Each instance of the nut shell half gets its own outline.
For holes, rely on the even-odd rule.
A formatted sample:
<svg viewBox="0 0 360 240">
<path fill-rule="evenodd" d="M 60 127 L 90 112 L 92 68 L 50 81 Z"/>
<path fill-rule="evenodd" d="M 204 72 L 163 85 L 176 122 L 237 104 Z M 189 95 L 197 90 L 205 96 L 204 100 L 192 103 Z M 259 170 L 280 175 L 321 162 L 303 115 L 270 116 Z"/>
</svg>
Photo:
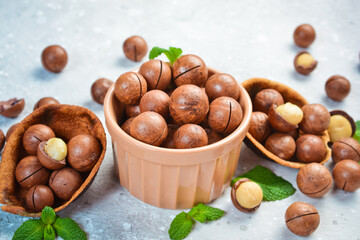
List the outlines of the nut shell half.
<svg viewBox="0 0 360 240">
<path fill-rule="evenodd" d="M 290 102 L 300 107 L 308 104 L 307 100 L 301 95 L 296 91 L 289 87 L 281 83 L 267 79 L 263 78 L 252 78 L 240 83 L 246 90 L 249 94 L 252 100 L 255 96 L 260 90 L 272 88 L 280 92 L 285 102 Z M 278 157 L 274 154 L 269 151 L 248 132 L 244 141 L 246 145 L 250 148 L 256 153 L 261 156 L 274 161 L 282 165 L 289 167 L 298 169 L 306 165 L 306 163 L 294 162 L 285 160 Z M 329 160 L 331 156 L 331 151 L 327 144 L 330 139 L 327 131 L 324 131 L 319 135 L 324 142 L 326 146 L 326 154 L 320 163 L 323 164 Z M 303 132 L 299 132 L 300 135 L 304 134 Z"/>
<path fill-rule="evenodd" d="M 66 201 L 55 202 L 53 207 L 56 213 L 65 208 L 90 186 L 104 158 L 106 149 L 106 138 L 105 131 L 101 122 L 94 113 L 87 109 L 79 106 L 59 104 L 50 104 L 37 109 L 19 123 L 9 139 L 4 150 L 0 164 L 0 201 L 2 210 L 14 214 L 30 217 L 40 217 L 40 213 L 29 213 L 26 209 L 22 199 L 20 188 L 15 179 L 15 168 L 17 164 L 25 155 L 25 151 L 22 145 L 22 137 L 26 129 L 35 124 L 44 124 L 50 127 L 54 132 L 56 136 L 67 142 L 73 137 L 80 134 L 89 134 L 95 137 L 100 143 L 102 147 L 102 152 L 97 162 L 89 173 L 84 174 L 84 181 L 70 199 Z"/>
<path fill-rule="evenodd" d="M 276 130 L 286 133 L 298 128 L 298 125 L 295 125 L 288 122 L 276 111 L 276 108 L 277 106 L 273 104 L 270 108 L 268 113 L 268 117 L 270 125 Z"/>
</svg>

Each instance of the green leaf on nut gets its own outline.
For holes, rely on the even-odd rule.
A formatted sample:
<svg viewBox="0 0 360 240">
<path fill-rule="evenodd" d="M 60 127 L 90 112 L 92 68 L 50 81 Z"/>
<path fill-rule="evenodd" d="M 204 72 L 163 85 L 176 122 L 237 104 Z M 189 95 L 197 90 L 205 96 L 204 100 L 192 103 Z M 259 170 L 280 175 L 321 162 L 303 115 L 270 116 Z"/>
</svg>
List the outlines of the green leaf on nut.
<svg viewBox="0 0 360 240">
<path fill-rule="evenodd" d="M 359 119 L 356 123 L 356 130 L 353 136 L 353 138 L 359 142 L 360 142 L 360 121 Z"/>
</svg>

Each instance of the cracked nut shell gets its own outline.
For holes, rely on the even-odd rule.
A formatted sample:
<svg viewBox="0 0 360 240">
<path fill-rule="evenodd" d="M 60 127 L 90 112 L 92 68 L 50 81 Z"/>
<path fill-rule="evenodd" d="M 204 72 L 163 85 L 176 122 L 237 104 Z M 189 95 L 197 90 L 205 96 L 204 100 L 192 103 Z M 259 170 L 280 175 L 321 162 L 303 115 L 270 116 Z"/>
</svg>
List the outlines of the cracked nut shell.
<svg viewBox="0 0 360 240">
<path fill-rule="evenodd" d="M 153 112 L 147 111 L 149 112 L 144 112 L 139 115 L 135 117 L 130 126 L 130 132 L 131 136 L 138 140 L 154 146 L 159 146 L 163 143 L 167 136 L 168 130 L 166 122 L 164 118 L 160 114 Z"/>
<path fill-rule="evenodd" d="M 320 221 L 320 217 L 318 212 L 316 208 L 310 204 L 304 202 L 295 202 L 288 207 L 285 214 L 285 219 L 287 228 L 292 232 L 297 235 L 302 236 L 307 236 L 314 232 L 318 228 Z"/>
<path fill-rule="evenodd" d="M 211 128 L 217 132 L 223 134 L 230 134 L 239 126 L 242 121 L 243 117 L 243 112 L 241 107 L 239 103 L 235 99 L 228 97 L 219 97 L 213 101 L 210 105 L 208 119 L 208 123 Z"/>
<path fill-rule="evenodd" d="M 10 118 L 15 118 L 23 111 L 25 104 L 25 103 L 24 99 L 23 99 L 12 98 L 7 101 L 0 101 L 0 115 Z"/>
<path fill-rule="evenodd" d="M 205 146 L 208 144 L 208 138 L 207 134 L 204 129 L 200 126 L 195 124 L 186 124 L 177 129 L 177 130 L 174 134 L 173 138 L 174 140 L 174 144 L 177 149 L 181 149 L 194 148 L 198 147 Z"/>
<path fill-rule="evenodd" d="M 301 51 L 295 56 L 294 61 L 294 66 L 296 71 L 301 74 L 305 75 L 309 75 L 316 67 L 318 62 L 307 52 L 305 51 Z"/>
<path fill-rule="evenodd" d="M 64 48 L 58 45 L 52 45 L 47 47 L 43 50 L 43 51 L 41 55 L 41 61 L 43 66 L 46 70 L 54 73 L 58 73 L 62 71 L 65 67 L 67 63 L 68 59 L 68 57 L 67 53 Z"/>
<path fill-rule="evenodd" d="M 79 172 L 69 167 L 66 167 L 59 170 L 54 171 L 51 175 L 49 181 L 49 186 L 57 197 L 61 199 L 66 201 L 70 199 L 74 193 L 78 190 L 81 185 L 83 181 L 83 180 Z"/>
<path fill-rule="evenodd" d="M 59 161 L 54 159 L 48 155 L 45 151 L 44 146 L 45 148 L 46 141 L 42 141 L 38 146 L 37 151 L 37 156 L 41 164 L 48 169 L 53 170 L 61 169 L 61 168 L 65 167 L 66 163 L 65 159 Z"/>
<path fill-rule="evenodd" d="M 173 77 L 174 81 L 177 86 L 181 86 L 187 84 L 193 84 L 203 88 L 208 78 L 208 70 L 203 60 L 199 56 L 188 54 L 190 55 L 184 55 L 179 58 L 174 62 L 173 67 Z"/>
<path fill-rule="evenodd" d="M 50 139 L 55 137 L 55 134 L 51 128 L 43 124 L 36 124 L 31 126 L 25 131 L 22 141 L 24 147 L 26 151 L 29 155 L 37 156 L 37 150 L 38 146 L 42 141 L 46 141 Z"/>
<path fill-rule="evenodd" d="M 267 138 L 265 144 L 265 148 L 277 156 L 282 159 L 288 160 L 291 159 L 295 152 L 296 148 L 295 140 L 289 135 L 284 133 L 274 133 Z"/>
<path fill-rule="evenodd" d="M 262 190 L 259 185 L 246 178 L 242 178 L 237 181 L 233 186 L 231 190 L 231 199 L 234 206 L 239 210 L 246 213 L 251 213 L 256 211 L 260 206 L 263 198 L 263 194 Z M 242 185 L 243 189 L 240 189 Z M 249 206 L 244 206 L 244 205 L 248 205 Z"/>
<path fill-rule="evenodd" d="M 332 146 L 332 158 L 335 163 L 337 163 L 345 159 L 353 160 L 359 163 L 360 159 L 360 143 L 358 142 L 354 139 L 350 137 L 346 137 L 339 140 L 335 142 Z"/>
<path fill-rule="evenodd" d="M 329 170 L 324 166 L 318 163 L 310 163 L 300 169 L 297 175 L 297 185 L 300 191 L 304 194 L 310 197 L 314 198 L 318 198 L 323 196 L 331 190 L 332 186 L 332 182 L 333 182 L 331 174 Z"/>
<path fill-rule="evenodd" d="M 27 209 L 31 212 L 41 212 L 44 207 L 47 206 L 52 207 L 54 202 L 54 195 L 52 191 L 48 186 L 44 185 L 36 185 L 31 188 L 28 191 L 26 195 L 26 205 Z"/>
<path fill-rule="evenodd" d="M 89 134 L 80 134 L 70 139 L 67 145 L 68 149 L 67 162 L 76 170 L 80 172 L 87 172 L 91 171 L 93 167 L 96 163 L 99 158 L 102 151 L 101 145 L 96 138 Z"/>
<path fill-rule="evenodd" d="M 360 164 L 352 160 L 344 160 L 339 162 L 335 165 L 335 166 L 332 173 L 335 184 L 339 189 L 349 192 L 353 192 L 360 188 Z"/>
<path fill-rule="evenodd" d="M 169 65 L 160 60 L 151 60 L 142 64 L 139 69 L 139 73 L 145 78 L 149 90 L 157 89 L 160 90 L 165 90 L 170 85 L 172 78 L 172 74 L 171 69 Z"/>
<path fill-rule="evenodd" d="M 44 167 L 40 162 L 36 156 L 28 156 L 24 158 L 17 164 L 15 171 L 15 175 L 16 179 L 20 186 L 27 189 L 35 185 L 40 184 L 47 184 L 50 174 L 49 170 Z"/>
<path fill-rule="evenodd" d="M 170 97 L 169 106 L 170 113 L 174 121 L 179 125 L 190 123 L 199 124 L 205 119 L 209 110 L 209 101 L 207 96 L 205 92 L 200 87 L 190 84 L 186 84 L 188 85 L 183 85 L 179 87 L 174 90 Z"/>
<path fill-rule="evenodd" d="M 128 38 L 127 38 L 123 44 L 123 50 L 125 55 L 129 60 L 137 62 L 141 61 L 144 56 L 146 55 L 148 48 L 146 41 L 142 37 L 138 36 L 132 36 Z"/>
<path fill-rule="evenodd" d="M 321 162 L 326 154 L 326 147 L 322 139 L 318 136 L 309 134 L 307 134 L 300 136 L 296 141 L 296 157 L 298 161 L 306 163 L 317 162 Z"/>
<path fill-rule="evenodd" d="M 123 74 L 116 80 L 114 88 L 114 92 L 117 99 L 121 102 L 125 104 L 138 104 L 142 96 L 146 93 L 147 89 L 147 85 L 146 81 L 142 75 L 138 73 L 132 72 L 128 72 Z"/>
</svg>

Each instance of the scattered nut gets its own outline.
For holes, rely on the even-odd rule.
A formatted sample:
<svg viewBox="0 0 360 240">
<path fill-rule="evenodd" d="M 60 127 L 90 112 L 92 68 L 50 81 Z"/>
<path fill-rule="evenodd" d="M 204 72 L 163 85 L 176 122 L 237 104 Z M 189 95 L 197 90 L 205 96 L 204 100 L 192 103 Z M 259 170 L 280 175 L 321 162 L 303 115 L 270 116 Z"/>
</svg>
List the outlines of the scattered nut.
<svg viewBox="0 0 360 240">
<path fill-rule="evenodd" d="M 61 199 L 66 201 L 70 199 L 74 193 L 78 190 L 81 185 L 83 181 L 83 180 L 80 174 L 75 170 L 71 168 L 67 167 L 66 167 L 59 170 L 55 170 L 51 175 L 49 181 L 49 186 L 52 190 L 55 195 L 56 196 Z"/>
<path fill-rule="evenodd" d="M 23 158 L 17 165 L 15 171 L 15 176 L 17 181 L 20 185 L 21 187 L 25 188 L 29 188 L 35 185 L 40 184 L 45 184 L 48 182 L 50 174 L 49 170 L 48 170 L 41 164 L 36 156 L 30 156 Z"/>
<path fill-rule="evenodd" d="M 341 101 L 346 97 L 347 97 L 350 92 L 351 88 L 351 85 L 349 80 L 342 76 L 336 75 L 330 77 L 327 81 L 325 85 L 325 90 L 328 97 L 336 101 Z"/>
<path fill-rule="evenodd" d="M 173 67 L 173 78 L 176 85 L 179 86 L 187 84 L 192 84 L 196 85 L 200 87 L 204 86 L 204 85 L 208 78 L 208 70 L 203 60 L 199 57 L 195 55 L 189 55 L 184 55 L 179 58 L 174 62 Z"/>
<path fill-rule="evenodd" d="M 317 162 L 321 162 L 325 156 L 326 154 L 326 148 L 325 144 L 320 137 L 310 134 L 306 134 L 301 136 L 296 140 L 296 157 L 298 161 L 306 163 Z"/>
<path fill-rule="evenodd" d="M 64 48 L 58 45 L 52 45 L 47 47 L 43 50 L 43 51 L 41 55 L 41 61 L 43 66 L 46 70 L 54 73 L 58 73 L 62 71 L 65 67 L 67 63 L 68 59 L 68 57 L 67 53 Z"/>
<path fill-rule="evenodd" d="M 262 90 L 256 94 L 253 100 L 253 111 L 258 111 L 263 112 L 267 114 L 270 108 L 273 104 L 277 106 L 284 104 L 284 101 L 282 95 L 277 91 L 273 89 L 264 89 Z"/>
<path fill-rule="evenodd" d="M 250 125 L 249 123 L 249 128 L 248 132 L 259 142 L 263 142 L 268 136 L 271 132 L 271 130 L 269 122 L 268 117 L 265 113 L 261 112 L 253 112 L 251 116 Z"/>
<path fill-rule="evenodd" d="M 147 111 L 149 112 L 144 112 L 139 115 L 135 117 L 130 126 L 130 132 L 131 136 L 138 140 L 154 146 L 159 146 L 163 143 L 167 136 L 168 132 L 167 125 L 165 120 L 159 113 L 153 112 Z"/>
<path fill-rule="evenodd" d="M 324 196 L 332 187 L 332 178 L 331 174 L 328 169 L 324 166 L 318 163 L 311 163 L 306 165 L 300 169 L 297 175 L 297 184 L 300 191 L 304 194 L 310 197 L 314 198 L 318 198 Z"/>
<path fill-rule="evenodd" d="M 299 126 L 301 130 L 307 133 L 316 134 L 320 134 L 327 129 L 330 123 L 330 114 L 326 108 L 323 105 L 319 104 L 306 104 L 308 105 L 304 105 L 301 109 L 303 112 L 303 118 Z"/>
<path fill-rule="evenodd" d="M 260 186 L 256 183 L 246 178 L 241 178 L 243 179 L 238 180 L 233 186 L 231 190 L 231 199 L 234 206 L 241 211 L 246 213 L 250 213 L 255 211 L 260 207 L 263 197 L 263 192 Z"/>
<path fill-rule="evenodd" d="M 241 107 L 239 103 L 235 99 L 228 97 L 219 97 L 214 100 L 210 105 L 209 113 L 208 118 L 208 123 L 211 128 L 217 132 L 223 134 L 227 134 L 231 133 L 239 126 L 242 121 L 243 117 L 243 112 Z"/>
<path fill-rule="evenodd" d="M 170 99 L 168 95 L 164 92 L 160 90 L 152 90 L 146 93 L 145 93 L 143 97 L 141 98 L 139 106 L 140 108 L 140 112 L 152 111 L 155 112 L 159 113 L 161 115 L 166 119 L 169 115 L 169 103 Z"/>
<path fill-rule="evenodd" d="M 24 99 L 21 99 L 13 98 L 6 101 L 0 101 L 0 115 L 10 118 L 15 118 L 23 111 L 25 104 L 25 103 Z"/>
<path fill-rule="evenodd" d="M 61 169 L 61 168 L 65 167 L 66 163 L 65 158 L 67 155 L 67 146 L 65 142 L 61 139 L 59 138 L 52 138 L 47 141 L 43 141 L 38 145 L 37 154 L 39 160 L 42 165 L 47 168 L 53 170 Z"/>
<path fill-rule="evenodd" d="M 218 73 L 213 75 L 206 81 L 205 88 L 206 93 L 210 101 L 210 102 L 219 97 L 225 96 L 235 98 L 233 99 L 238 100 L 240 95 L 240 90 L 237 82 L 231 75 L 223 73 Z"/>
<path fill-rule="evenodd" d="M 129 60 L 137 62 L 141 61 L 142 59 L 146 54 L 148 49 L 146 41 L 141 37 L 139 36 L 132 36 L 125 40 L 125 41 L 123 44 L 123 50 L 125 55 Z"/>
<path fill-rule="evenodd" d="M 42 124 L 37 124 L 30 126 L 25 132 L 22 141 L 23 141 L 23 145 L 27 153 L 34 156 L 37 155 L 37 150 L 38 146 L 41 142 L 46 141 L 50 139 L 55 137 L 55 134 L 50 127 L 47 126 Z"/>
<path fill-rule="evenodd" d="M 300 51 L 295 57 L 294 62 L 294 66 L 296 71 L 301 74 L 305 75 L 309 75 L 316 67 L 318 62 L 307 52 L 305 51 Z"/>
<path fill-rule="evenodd" d="M 265 144 L 265 148 L 280 158 L 287 160 L 291 159 L 295 152 L 296 148 L 295 140 L 289 135 L 288 134 L 280 133 L 274 133 L 267 138 Z"/>
<path fill-rule="evenodd" d="M 54 98 L 50 97 L 43 97 L 45 98 L 41 98 L 35 105 L 33 109 L 34 110 L 43 106 L 51 104 L 60 104 L 59 101 Z"/>
<path fill-rule="evenodd" d="M 314 29 L 311 25 L 307 24 L 301 24 L 303 25 L 299 25 L 295 30 L 293 36 L 295 44 L 299 46 L 300 47 L 306 48 L 310 46 L 314 41 L 316 37 L 316 34 Z"/>
<path fill-rule="evenodd" d="M 148 89 L 151 90 L 156 89 L 161 90 L 165 90 L 169 85 L 172 79 L 172 75 L 171 68 L 165 63 L 160 60 L 151 60 L 142 64 L 139 69 L 139 73 L 144 77 L 147 82 Z"/>
<path fill-rule="evenodd" d="M 132 72 L 128 72 L 123 74 L 116 80 L 114 89 L 114 93 L 117 99 L 121 102 L 125 104 L 138 104 L 142 96 L 146 93 L 147 89 L 147 85 L 146 81 L 143 77 L 143 76 L 138 73 Z"/>
<path fill-rule="evenodd" d="M 353 160 L 359 163 L 360 159 L 360 143 L 358 142 L 354 139 L 350 137 L 346 137 L 338 140 L 332 146 L 332 158 L 335 163 L 337 163 L 345 159 Z"/>
<path fill-rule="evenodd" d="M 45 206 L 47 206 L 52 207 L 54 202 L 54 195 L 52 191 L 48 186 L 44 185 L 36 185 L 31 188 L 28 191 L 26 195 L 26 206 L 29 211 L 34 212 L 41 212 Z"/>
<path fill-rule="evenodd" d="M 360 164 L 352 160 L 342 160 L 336 164 L 333 170 L 333 176 L 335 184 L 339 189 L 349 192 L 353 192 L 360 188 Z"/>
<path fill-rule="evenodd" d="M 106 94 L 109 88 L 112 86 L 113 82 L 113 81 L 110 80 L 105 78 L 102 78 L 98 79 L 92 84 L 91 89 L 91 93 L 92 99 L 96 102 L 100 104 L 103 104 Z"/>
<path fill-rule="evenodd" d="M 174 133 L 174 144 L 177 149 L 195 148 L 198 147 L 204 146 L 208 144 L 208 139 L 207 134 L 203 128 L 198 125 L 194 124 L 186 124 L 182 126 Z"/>
<path fill-rule="evenodd" d="M 318 228 L 320 221 L 320 217 L 318 212 L 316 208 L 310 204 L 303 202 L 295 202 L 290 205 L 286 211 L 285 216 L 286 225 L 289 230 L 295 234 L 301 236 L 307 236 L 314 232 Z"/>
</svg>

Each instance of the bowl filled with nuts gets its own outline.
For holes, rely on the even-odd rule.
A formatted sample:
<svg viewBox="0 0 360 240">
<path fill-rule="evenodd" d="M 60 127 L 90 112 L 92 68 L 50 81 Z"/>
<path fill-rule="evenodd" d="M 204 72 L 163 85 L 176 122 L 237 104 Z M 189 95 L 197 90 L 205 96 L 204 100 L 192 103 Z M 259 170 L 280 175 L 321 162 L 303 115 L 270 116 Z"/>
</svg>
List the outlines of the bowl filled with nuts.
<svg viewBox="0 0 360 240">
<path fill-rule="evenodd" d="M 330 139 L 328 131 L 330 124 L 330 114 L 326 108 L 320 104 L 309 104 L 306 99 L 297 92 L 286 85 L 277 82 L 262 78 L 253 78 L 242 82 L 242 86 L 247 90 L 252 100 L 253 106 L 253 112 L 251 117 L 250 126 L 245 143 L 258 154 L 286 166 L 294 168 L 300 168 L 309 163 L 315 162 L 323 164 L 329 160 L 331 156 L 331 150 L 328 146 Z"/>
<path fill-rule="evenodd" d="M 60 104 L 50 104 L 37 109 L 17 124 L 7 141 L 0 165 L 0 203 L 4 204 L 1 210 L 24 216 L 39 217 L 42 209 L 46 206 L 53 207 L 56 212 L 62 210 L 72 202 L 89 187 L 98 171 L 104 157 L 106 149 L 106 138 L 104 129 L 100 121 L 93 112 L 85 108 L 77 106 Z"/>
<path fill-rule="evenodd" d="M 151 60 L 145 63 L 137 70 L 122 74 L 108 92 L 104 104 L 106 124 L 112 138 L 115 167 L 121 184 L 134 196 L 144 202 L 158 207 L 174 209 L 190 208 L 200 202 L 207 203 L 219 197 L 229 185 L 237 166 L 242 142 L 248 130 L 252 108 L 250 98 L 244 88 L 240 86 L 232 76 L 207 67 L 202 59 L 194 55 L 183 55 L 172 64 L 165 63 L 159 60 Z"/>
</svg>

